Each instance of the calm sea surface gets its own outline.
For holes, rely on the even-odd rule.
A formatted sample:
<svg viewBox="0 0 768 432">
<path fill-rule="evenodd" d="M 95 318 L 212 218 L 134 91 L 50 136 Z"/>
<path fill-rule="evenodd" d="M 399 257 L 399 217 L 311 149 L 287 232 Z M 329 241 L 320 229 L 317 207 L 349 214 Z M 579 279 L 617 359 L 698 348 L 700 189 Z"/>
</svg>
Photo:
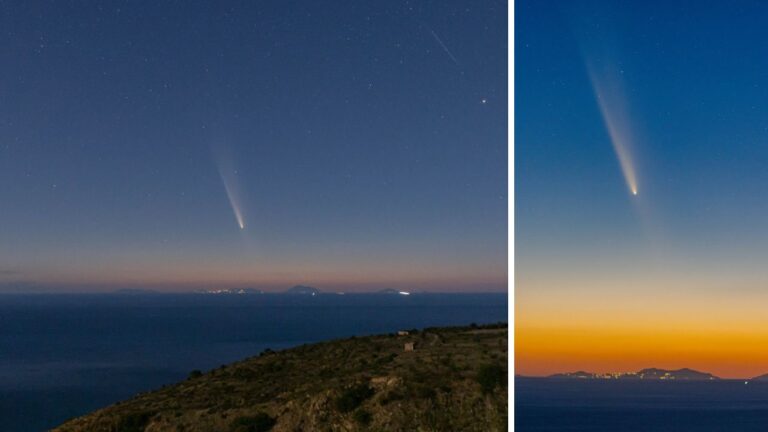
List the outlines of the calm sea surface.
<svg viewBox="0 0 768 432">
<path fill-rule="evenodd" d="M 431 294 L 404 296 L 372 295 L 336 295 L 304 296 L 272 295 L 219 296 L 189 295 L 0 295 L 0 432 L 42 431 L 63 421 L 144 391 L 183 379 L 194 369 L 204 370 L 257 354 L 266 348 L 279 349 L 306 343 L 349 336 L 392 332 L 399 329 L 507 321 L 507 294 Z"/>
<path fill-rule="evenodd" d="M 572 380 L 555 380 L 520 378 L 515 380 L 515 431 L 520 432 L 541 432 L 545 431 L 598 432 L 638 431 L 659 432 L 695 432 L 712 431 L 735 432 L 768 431 L 768 383 L 750 383 L 745 386 L 744 381 L 728 380 L 712 382 L 662 382 L 634 381 Z"/>
</svg>

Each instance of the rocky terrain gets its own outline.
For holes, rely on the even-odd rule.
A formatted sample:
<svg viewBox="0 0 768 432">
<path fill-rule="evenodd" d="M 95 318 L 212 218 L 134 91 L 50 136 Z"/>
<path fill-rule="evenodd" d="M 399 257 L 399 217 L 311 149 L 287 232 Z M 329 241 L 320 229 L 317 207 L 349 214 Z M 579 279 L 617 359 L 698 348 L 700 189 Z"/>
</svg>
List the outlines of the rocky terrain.
<svg viewBox="0 0 768 432">
<path fill-rule="evenodd" d="M 60 432 L 88 431 L 93 432 L 219 431 L 223 432 L 316 431 L 507 431 L 507 325 L 500 325 L 454 328 L 434 328 L 367 337 L 352 338 L 302 346 L 278 352 L 266 351 L 257 356 L 206 372 L 192 371 L 187 380 L 158 390 L 138 395 L 131 399 L 66 422 L 54 430 Z"/>
</svg>

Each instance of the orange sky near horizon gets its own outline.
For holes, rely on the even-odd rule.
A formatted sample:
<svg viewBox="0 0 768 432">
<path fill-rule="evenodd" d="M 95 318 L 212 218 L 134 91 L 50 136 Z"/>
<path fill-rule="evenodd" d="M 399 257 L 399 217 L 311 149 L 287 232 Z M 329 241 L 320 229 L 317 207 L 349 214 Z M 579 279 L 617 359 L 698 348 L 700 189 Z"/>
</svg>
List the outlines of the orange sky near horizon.
<svg viewBox="0 0 768 432">
<path fill-rule="evenodd" d="M 758 332 L 743 334 L 736 332 L 711 333 L 693 332 L 677 333 L 628 328 L 620 329 L 582 328 L 549 328 L 518 326 L 516 330 L 516 374 L 542 376 L 560 372 L 584 371 L 593 372 L 633 371 L 651 367 L 670 369 L 689 368 L 711 373 L 722 378 L 749 378 L 768 373 L 768 332 Z"/>
<path fill-rule="evenodd" d="M 591 293 L 587 290 L 579 290 L 578 296 L 561 293 L 558 297 L 521 293 L 516 297 L 515 366 L 517 374 L 537 376 L 582 370 L 592 372 L 634 371 L 650 367 L 670 369 L 689 368 L 711 373 L 723 378 L 748 378 L 768 373 L 768 315 L 763 311 L 768 295 L 756 293 L 748 297 L 711 292 L 692 297 L 686 292 L 649 293 L 645 298 L 637 299 L 625 293 Z"/>
</svg>

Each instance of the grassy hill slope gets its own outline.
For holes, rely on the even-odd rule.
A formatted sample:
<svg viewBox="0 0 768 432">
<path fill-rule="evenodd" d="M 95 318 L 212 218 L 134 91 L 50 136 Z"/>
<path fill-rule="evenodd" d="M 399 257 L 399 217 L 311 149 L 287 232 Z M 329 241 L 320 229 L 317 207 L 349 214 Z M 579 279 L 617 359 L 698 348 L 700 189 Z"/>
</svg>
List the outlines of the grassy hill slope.
<svg viewBox="0 0 768 432">
<path fill-rule="evenodd" d="M 507 429 L 507 328 L 505 324 L 496 326 L 449 328 L 432 328 L 402 336 L 392 334 L 339 340 L 303 346 L 278 352 L 266 351 L 260 355 L 204 373 L 192 372 L 186 381 L 147 393 L 67 422 L 54 430 L 58 432 L 211 431 L 227 432 L 306 431 L 502 431 Z M 404 344 L 415 342 L 415 351 L 404 351 Z"/>
</svg>

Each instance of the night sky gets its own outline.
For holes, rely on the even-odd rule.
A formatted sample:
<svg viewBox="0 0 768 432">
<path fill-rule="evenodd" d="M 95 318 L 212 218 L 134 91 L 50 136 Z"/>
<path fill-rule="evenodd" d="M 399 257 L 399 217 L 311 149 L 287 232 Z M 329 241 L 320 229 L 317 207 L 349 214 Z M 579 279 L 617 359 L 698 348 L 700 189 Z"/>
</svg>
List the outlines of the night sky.
<svg viewBox="0 0 768 432">
<path fill-rule="evenodd" d="M 642 367 L 694 367 L 727 376 L 746 376 L 764 372 L 768 359 L 768 314 L 764 313 L 768 294 L 768 202 L 765 198 L 768 173 L 768 6 L 765 2 L 611 1 L 537 2 L 517 1 L 516 18 L 516 279 L 519 373 L 538 374 L 581 369 L 592 371 L 636 370 Z M 623 151 L 630 168 L 624 170 L 619 156 Z M 635 181 L 638 194 L 633 196 L 630 177 Z"/>
<path fill-rule="evenodd" d="M 1 2 L 0 12 L 0 289 L 7 291 L 95 291 L 131 287 L 177 290 L 220 287 L 280 289 L 302 282 L 330 290 L 362 291 L 387 287 L 437 291 L 497 291 L 507 289 L 507 14 L 505 1 L 438 1 L 336 2 L 299 1 L 229 2 Z M 552 188 L 533 177 L 521 192 L 535 205 L 530 192 Z M 541 148 L 523 157 L 532 170 L 540 167 Z M 577 177 L 561 172 L 573 187 L 584 187 Z M 548 87 L 549 78 L 538 75 L 534 85 Z M 613 177 L 609 155 L 604 179 Z M 754 93 L 753 104 L 764 103 Z"/>
</svg>

